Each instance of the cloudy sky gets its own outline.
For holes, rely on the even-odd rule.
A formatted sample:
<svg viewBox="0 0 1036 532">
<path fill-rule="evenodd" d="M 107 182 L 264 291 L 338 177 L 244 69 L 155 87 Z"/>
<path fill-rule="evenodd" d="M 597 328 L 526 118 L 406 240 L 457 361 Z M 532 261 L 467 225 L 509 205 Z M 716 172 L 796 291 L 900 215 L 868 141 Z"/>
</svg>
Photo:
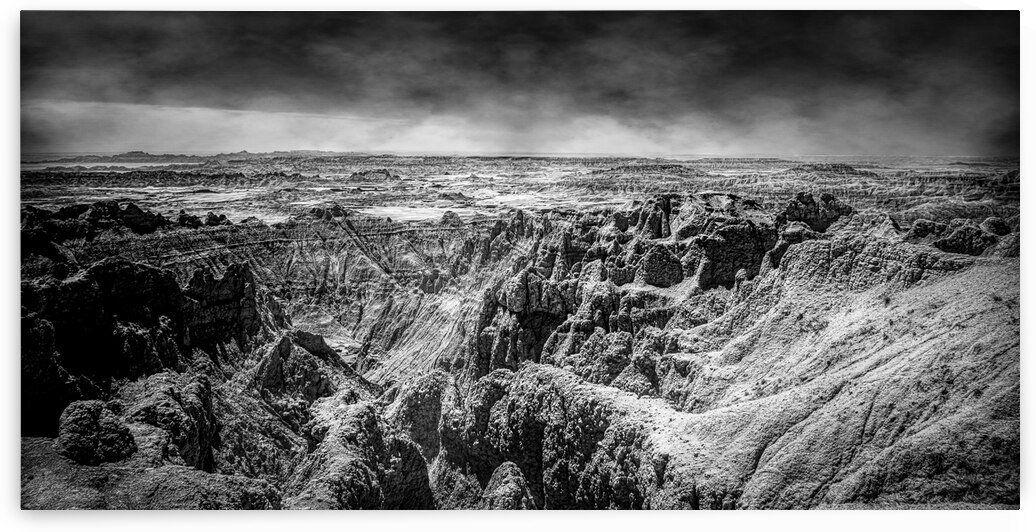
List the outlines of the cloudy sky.
<svg viewBox="0 0 1036 532">
<path fill-rule="evenodd" d="M 264 151 L 287 149 L 359 151 L 490 153 L 1015 155 L 1019 148 L 1019 20 L 1017 12 L 832 12 L 810 13 L 722 12 L 503 13 L 90 13 L 21 12 L 22 152 L 152 151 L 157 152 Z"/>
</svg>

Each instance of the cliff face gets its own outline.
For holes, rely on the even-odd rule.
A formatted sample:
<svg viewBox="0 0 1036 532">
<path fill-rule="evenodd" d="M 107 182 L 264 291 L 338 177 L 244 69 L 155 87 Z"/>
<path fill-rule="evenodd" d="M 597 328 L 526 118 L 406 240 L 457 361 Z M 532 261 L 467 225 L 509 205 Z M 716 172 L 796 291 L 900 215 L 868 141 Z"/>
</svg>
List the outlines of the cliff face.
<svg viewBox="0 0 1036 532">
<path fill-rule="evenodd" d="M 1018 269 L 1014 260 L 981 260 L 907 242 L 883 219 L 840 219 L 809 231 L 807 240 L 793 224 L 809 222 L 801 196 L 773 221 L 736 219 L 686 225 L 715 228 L 704 237 L 732 241 L 731 233 L 716 237 L 727 227 L 752 227 L 712 262 L 733 271 L 730 287 L 709 287 L 715 275 L 690 270 L 678 289 L 659 289 L 620 273 L 626 263 L 642 269 L 656 258 L 650 250 L 668 246 L 671 256 L 699 256 L 700 231 L 652 230 L 651 235 L 676 235 L 657 243 L 629 239 L 623 247 L 609 244 L 609 227 L 574 268 L 548 257 L 566 255 L 565 237 L 557 249 L 544 246 L 532 264 L 553 264 L 553 268 L 526 267 L 485 295 L 464 370 L 445 380 L 438 439 L 417 428 L 415 441 L 440 442 L 432 467 L 452 504 L 473 505 L 496 467 L 511 461 L 522 471 L 538 508 L 796 508 L 849 503 L 1016 503 L 1018 462 Z M 757 239 L 772 242 L 785 240 L 779 258 L 773 249 L 758 251 Z"/>
<path fill-rule="evenodd" d="M 1019 460 L 1019 278 L 1016 224 L 1001 219 L 916 221 L 906 229 L 887 216 L 859 212 L 834 197 L 802 194 L 771 208 L 734 195 L 661 195 L 620 209 L 567 214 L 515 212 L 499 220 L 409 226 L 337 212 L 282 224 L 159 228 L 143 233 L 122 227 L 153 216 L 116 205 L 106 216 L 33 210 L 23 214 L 24 263 L 34 274 L 23 280 L 23 507 L 508 508 L 802 508 L 848 504 L 1017 504 Z M 159 484 L 170 494 L 132 495 L 125 490 Z"/>
</svg>

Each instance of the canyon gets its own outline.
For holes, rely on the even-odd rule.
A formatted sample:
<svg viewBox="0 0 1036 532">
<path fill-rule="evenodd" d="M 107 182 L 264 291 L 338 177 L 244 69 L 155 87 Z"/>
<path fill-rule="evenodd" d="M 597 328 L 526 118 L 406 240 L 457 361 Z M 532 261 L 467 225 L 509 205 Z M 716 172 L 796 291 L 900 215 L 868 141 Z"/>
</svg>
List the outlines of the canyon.
<svg viewBox="0 0 1036 532">
<path fill-rule="evenodd" d="M 142 154 L 31 162 L 22 172 L 21 249 L 21 502 L 24 509 L 659 509 L 1004 508 L 1019 505 L 1020 423 L 1020 182 L 1017 158 L 774 158 L 438 157 L 280 152 L 177 157 Z"/>
</svg>

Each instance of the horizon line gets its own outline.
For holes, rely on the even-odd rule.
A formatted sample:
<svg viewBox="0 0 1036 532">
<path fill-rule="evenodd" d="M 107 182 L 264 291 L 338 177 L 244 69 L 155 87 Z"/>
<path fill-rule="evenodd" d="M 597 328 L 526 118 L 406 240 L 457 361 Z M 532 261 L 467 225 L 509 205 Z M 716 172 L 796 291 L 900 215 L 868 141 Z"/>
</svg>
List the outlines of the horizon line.
<svg viewBox="0 0 1036 532">
<path fill-rule="evenodd" d="M 59 150 L 37 151 L 22 151 L 20 155 L 115 156 L 137 153 L 154 156 L 216 157 L 223 155 L 235 155 L 239 154 L 264 155 L 280 153 L 307 152 L 324 154 L 369 156 L 388 155 L 407 157 L 437 156 L 478 157 L 511 157 L 515 156 L 549 158 L 594 157 L 617 158 L 711 157 L 716 158 L 810 157 L 954 157 L 977 158 L 1020 158 L 1022 154 L 917 154 L 895 153 L 884 154 L 852 153 L 788 153 L 766 152 L 708 153 L 645 152 L 641 154 L 596 152 L 488 152 L 436 151 L 348 150 L 302 149 L 251 151 L 244 149 L 235 151 L 209 150 L 187 150 L 159 153 L 138 149 L 122 151 L 67 151 Z"/>
</svg>

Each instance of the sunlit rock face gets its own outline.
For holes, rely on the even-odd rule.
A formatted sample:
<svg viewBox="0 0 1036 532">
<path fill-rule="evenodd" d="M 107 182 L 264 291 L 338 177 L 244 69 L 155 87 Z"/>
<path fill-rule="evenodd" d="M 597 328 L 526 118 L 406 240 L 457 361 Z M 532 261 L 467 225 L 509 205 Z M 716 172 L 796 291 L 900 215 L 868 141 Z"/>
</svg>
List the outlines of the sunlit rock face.
<svg viewBox="0 0 1036 532">
<path fill-rule="evenodd" d="M 81 201 L 22 208 L 22 506 L 27 508 L 570 509 L 710 509 L 856 507 L 1001 507 L 1019 504 L 1019 240 L 1017 174 L 992 164 L 971 179 L 985 194 L 967 201 L 902 169 L 750 159 L 734 177 L 716 173 L 732 164 L 713 160 L 662 165 L 640 161 L 512 161 L 373 157 L 326 175 L 343 162 L 301 157 L 294 163 L 324 170 L 325 176 L 267 172 L 254 159 L 244 172 L 70 172 L 64 182 L 75 197 L 103 183 L 145 191 L 134 201 Z M 162 185 L 175 179 L 199 197 L 161 203 Z M 55 174 L 27 175 L 24 185 L 45 197 Z M 562 175 L 545 184 L 525 176 L 548 170 Z M 669 181 L 686 190 L 659 189 Z"/>
</svg>

